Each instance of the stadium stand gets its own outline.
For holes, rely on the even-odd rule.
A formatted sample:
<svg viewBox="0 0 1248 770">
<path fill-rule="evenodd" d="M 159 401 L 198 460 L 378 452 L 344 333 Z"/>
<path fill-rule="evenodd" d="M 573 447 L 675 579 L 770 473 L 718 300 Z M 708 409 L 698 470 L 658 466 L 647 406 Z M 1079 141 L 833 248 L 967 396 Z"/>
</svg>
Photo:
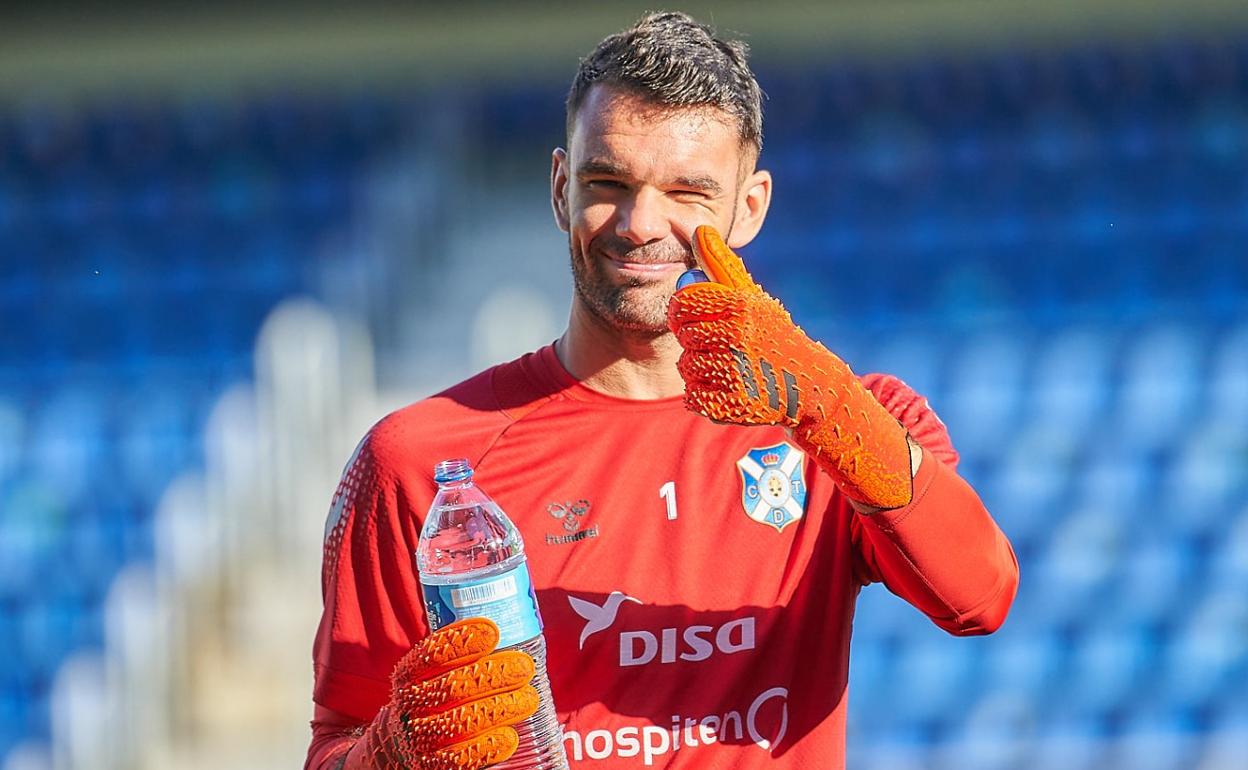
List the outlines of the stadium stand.
<svg viewBox="0 0 1248 770">
<path fill-rule="evenodd" d="M 761 282 L 784 300 L 804 326 L 861 371 L 893 371 L 929 397 L 949 425 L 964 469 L 1017 547 L 1023 582 L 1009 623 L 988 639 L 950 639 L 878 587 L 865 590 L 856 622 L 851 680 L 850 766 L 865 768 L 1232 768 L 1248 752 L 1248 367 L 1248 44 L 1174 43 L 1137 49 L 1090 46 L 1072 51 L 911 60 L 891 65 L 839 62 L 798 70 L 762 67 L 768 134 L 763 160 L 778 180 L 770 224 L 746 254 Z M 50 741 L 49 695 L 57 671 L 73 652 L 105 643 L 104 600 L 122 566 L 153 559 L 153 510 L 176 475 L 203 465 L 205 420 L 229 385 L 257 378 L 252 359 L 262 321 L 284 298 L 331 295 L 340 263 L 327 246 L 357 224 L 373 168 L 417 136 L 422 104 L 459 112 L 459 150 L 486 164 L 559 142 L 563 85 L 540 82 L 502 92 L 468 89 L 446 103 L 435 94 L 371 94 L 7 109 L 0 119 L 0 651 L 0 757 L 19 743 Z M 407 287 L 373 279 L 365 298 L 389 308 Z M 382 356 L 420 355 L 374 324 Z"/>
</svg>

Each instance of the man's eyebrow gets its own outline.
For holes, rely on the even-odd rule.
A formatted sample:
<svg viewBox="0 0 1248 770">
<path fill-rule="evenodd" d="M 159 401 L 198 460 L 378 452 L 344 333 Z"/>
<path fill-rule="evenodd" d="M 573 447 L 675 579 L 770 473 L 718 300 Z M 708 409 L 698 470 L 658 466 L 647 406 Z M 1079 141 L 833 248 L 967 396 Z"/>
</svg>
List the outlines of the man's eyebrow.
<svg viewBox="0 0 1248 770">
<path fill-rule="evenodd" d="M 579 165 L 576 172 L 578 176 L 595 175 L 599 175 L 617 177 L 628 177 L 627 172 L 620 166 L 608 160 L 600 158 L 589 158 Z"/>
<path fill-rule="evenodd" d="M 674 179 L 673 183 L 678 186 L 700 191 L 716 196 L 722 193 L 722 187 L 716 180 L 709 176 L 703 175 L 693 175 L 689 176 L 680 176 Z"/>
</svg>

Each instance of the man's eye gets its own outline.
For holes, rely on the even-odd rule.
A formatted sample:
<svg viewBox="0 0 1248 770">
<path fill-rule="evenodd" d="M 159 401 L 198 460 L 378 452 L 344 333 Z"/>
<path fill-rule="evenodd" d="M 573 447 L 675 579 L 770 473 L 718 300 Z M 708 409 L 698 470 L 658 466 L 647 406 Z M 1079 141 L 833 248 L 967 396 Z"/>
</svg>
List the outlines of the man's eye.
<svg viewBox="0 0 1248 770">
<path fill-rule="evenodd" d="M 588 180 L 585 182 L 586 186 L 592 189 L 623 189 L 623 184 L 615 180 L 603 179 L 599 179 L 597 180 Z"/>
<path fill-rule="evenodd" d="M 705 203 L 712 197 L 703 191 L 687 190 L 676 190 L 669 193 L 672 199 L 683 204 L 700 204 Z"/>
</svg>

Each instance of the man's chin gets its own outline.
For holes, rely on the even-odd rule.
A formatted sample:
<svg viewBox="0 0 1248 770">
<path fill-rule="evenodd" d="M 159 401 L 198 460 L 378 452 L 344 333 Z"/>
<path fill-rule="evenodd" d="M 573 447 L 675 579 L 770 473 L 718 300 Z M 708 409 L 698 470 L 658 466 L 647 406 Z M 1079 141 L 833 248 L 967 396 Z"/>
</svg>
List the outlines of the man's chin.
<svg viewBox="0 0 1248 770">
<path fill-rule="evenodd" d="M 608 303 L 585 302 L 591 312 L 612 328 L 631 333 L 658 336 L 669 332 L 666 321 L 666 301 L 659 305 L 648 303 L 643 305 L 624 302 Z"/>
<path fill-rule="evenodd" d="M 657 334 L 667 333 L 666 310 L 672 293 L 671 289 L 662 289 L 652 286 L 646 286 L 627 291 L 619 297 L 610 314 L 614 317 L 616 326 L 630 331 Z"/>
<path fill-rule="evenodd" d="M 622 286 L 600 281 L 586 284 L 576 281 L 575 286 L 580 303 L 605 326 L 632 334 L 658 336 L 669 332 L 666 321 L 667 305 L 675 289 L 674 279 L 660 283 L 645 281 Z"/>
<path fill-rule="evenodd" d="M 666 313 L 653 308 L 633 308 L 625 306 L 612 308 L 603 313 L 599 313 L 611 326 L 622 331 L 658 335 L 669 332 L 666 322 Z"/>
</svg>

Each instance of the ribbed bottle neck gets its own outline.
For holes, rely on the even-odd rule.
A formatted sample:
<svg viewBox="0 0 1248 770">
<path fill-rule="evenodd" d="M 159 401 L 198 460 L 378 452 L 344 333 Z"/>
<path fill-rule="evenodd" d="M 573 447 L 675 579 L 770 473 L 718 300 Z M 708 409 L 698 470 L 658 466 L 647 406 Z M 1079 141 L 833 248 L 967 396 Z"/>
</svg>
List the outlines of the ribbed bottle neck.
<svg viewBox="0 0 1248 770">
<path fill-rule="evenodd" d="M 436 464 L 434 470 L 434 481 L 444 488 L 459 487 L 470 483 L 474 472 L 469 461 L 462 458 L 444 460 Z"/>
</svg>

